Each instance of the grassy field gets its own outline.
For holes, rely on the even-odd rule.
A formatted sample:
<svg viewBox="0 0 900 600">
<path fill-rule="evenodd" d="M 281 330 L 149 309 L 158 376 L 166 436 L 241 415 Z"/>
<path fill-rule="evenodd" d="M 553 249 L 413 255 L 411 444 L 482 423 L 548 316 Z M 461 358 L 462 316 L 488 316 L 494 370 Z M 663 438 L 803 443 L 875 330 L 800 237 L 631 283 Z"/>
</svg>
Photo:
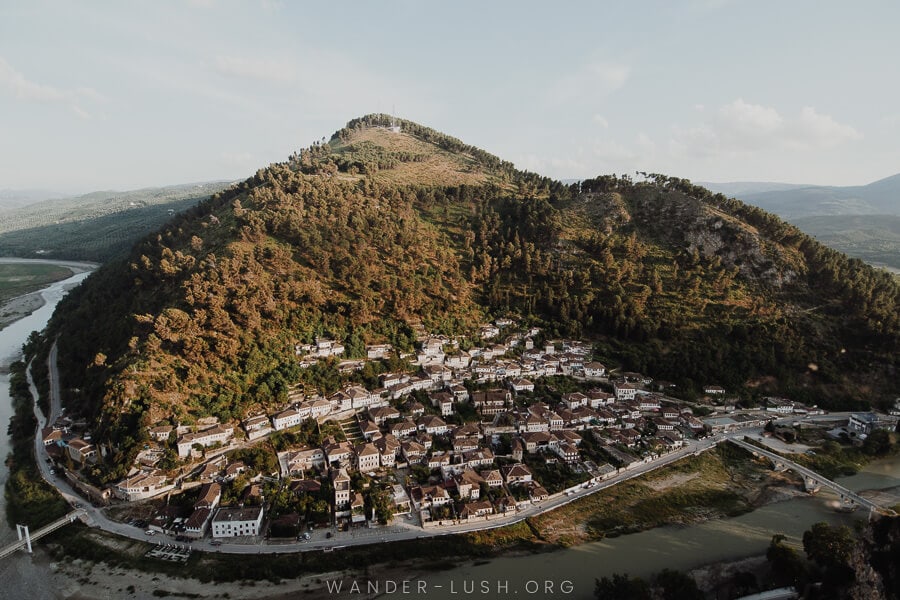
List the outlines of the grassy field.
<svg viewBox="0 0 900 600">
<path fill-rule="evenodd" d="M 48 264 L 23 264 L 0 264 L 0 302 L 41 289 L 54 282 L 67 278 L 72 275 L 72 271 L 67 268 Z"/>
</svg>

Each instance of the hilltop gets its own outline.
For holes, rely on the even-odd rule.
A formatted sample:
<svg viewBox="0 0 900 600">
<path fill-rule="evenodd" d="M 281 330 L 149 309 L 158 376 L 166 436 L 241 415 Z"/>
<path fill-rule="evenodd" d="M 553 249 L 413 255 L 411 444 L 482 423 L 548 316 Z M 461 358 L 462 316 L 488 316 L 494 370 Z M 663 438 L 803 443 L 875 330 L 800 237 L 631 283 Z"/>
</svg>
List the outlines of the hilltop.
<svg viewBox="0 0 900 600">
<path fill-rule="evenodd" d="M 211 414 L 226 422 L 283 404 L 292 385 L 332 392 L 345 378 L 333 364 L 301 370 L 295 347 L 323 336 L 342 341 L 350 358 L 364 356 L 366 344 L 388 342 L 401 351 L 412 351 L 421 333 L 444 334 L 470 344 L 482 323 L 507 314 L 551 337 L 565 335 L 594 341 L 595 357 L 675 382 L 688 397 L 713 380 L 747 396 L 773 392 L 827 406 L 858 407 L 892 399 L 900 323 L 900 289 L 892 278 L 825 247 L 771 214 L 676 178 L 643 174 L 639 180 L 608 175 L 569 185 L 515 169 L 512 164 L 451 137 L 404 120 L 399 133 L 389 130 L 389 116 L 372 115 L 352 121 L 325 143 L 315 144 L 186 210 L 135 246 L 128 257 L 102 267 L 61 303 L 50 325 L 48 340 L 59 334 L 63 381 L 69 407 L 96 425 L 95 435 L 123 452 L 109 464 L 111 479 L 145 433 L 143 427 L 168 419 L 187 422 Z M 403 367 L 396 356 L 384 368 Z"/>
</svg>

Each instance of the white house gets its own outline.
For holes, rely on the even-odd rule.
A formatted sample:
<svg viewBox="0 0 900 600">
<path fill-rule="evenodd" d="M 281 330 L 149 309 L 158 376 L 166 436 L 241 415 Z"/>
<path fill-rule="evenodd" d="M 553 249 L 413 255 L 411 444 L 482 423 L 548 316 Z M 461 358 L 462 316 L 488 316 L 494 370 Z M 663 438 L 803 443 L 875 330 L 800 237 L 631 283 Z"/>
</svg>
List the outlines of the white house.
<svg viewBox="0 0 900 600">
<path fill-rule="evenodd" d="M 142 500 L 156 496 L 166 492 L 172 489 L 174 485 L 168 482 L 166 477 L 155 471 L 149 472 L 142 472 L 130 477 L 128 477 L 115 485 L 114 492 L 115 496 L 123 500 L 130 501 Z"/>
<path fill-rule="evenodd" d="M 606 368 L 602 363 L 596 362 L 587 362 L 583 366 L 584 373 L 586 377 L 604 377 L 606 373 Z"/>
<path fill-rule="evenodd" d="M 617 400 L 620 402 L 634 399 L 637 390 L 634 386 L 628 383 L 616 383 L 614 386 L 614 392 Z"/>
<path fill-rule="evenodd" d="M 534 383 L 528 379 L 524 378 L 517 378 L 510 381 L 510 386 L 513 391 L 520 392 L 534 392 Z"/>
<path fill-rule="evenodd" d="M 381 454 L 376 446 L 371 443 L 357 445 L 356 454 L 357 466 L 358 470 L 364 473 L 378 469 L 380 465 Z"/>
<path fill-rule="evenodd" d="M 272 417 L 272 421 L 274 429 L 280 431 L 300 424 L 303 420 L 299 411 L 294 408 L 289 408 L 276 414 Z"/>
<path fill-rule="evenodd" d="M 246 433 L 248 440 L 252 441 L 263 437 L 272 432 L 272 428 L 268 416 L 264 415 L 257 415 L 247 419 L 241 424 Z"/>
<path fill-rule="evenodd" d="M 263 507 L 259 507 L 235 508 L 220 508 L 213 519 L 212 524 L 212 538 L 219 538 L 245 536 L 259 536 L 263 515 Z"/>
<path fill-rule="evenodd" d="M 192 448 L 195 444 L 206 447 L 219 443 L 225 444 L 233 435 L 233 427 L 229 426 L 217 425 L 213 427 L 196 433 L 188 433 L 179 438 L 177 445 L 179 457 L 184 458 L 190 456 Z"/>
</svg>

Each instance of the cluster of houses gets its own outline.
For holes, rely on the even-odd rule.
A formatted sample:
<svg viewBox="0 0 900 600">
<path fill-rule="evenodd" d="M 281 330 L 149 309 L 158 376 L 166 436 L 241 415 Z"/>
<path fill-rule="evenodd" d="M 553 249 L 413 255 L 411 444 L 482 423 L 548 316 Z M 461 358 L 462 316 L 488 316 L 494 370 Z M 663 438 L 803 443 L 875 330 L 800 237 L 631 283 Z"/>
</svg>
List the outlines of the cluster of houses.
<svg viewBox="0 0 900 600">
<path fill-rule="evenodd" d="M 567 375 L 607 383 L 605 366 L 591 359 L 590 345 L 575 340 L 559 340 L 536 347 L 533 341 L 537 329 L 509 337 L 505 343 L 487 343 L 512 323 L 504 320 L 481 328 L 485 346 L 462 351 L 455 340 L 441 336 L 426 337 L 416 355 L 404 357 L 417 366 L 416 373 L 384 373 L 376 390 L 353 384 L 329 396 L 292 395 L 290 404 L 271 414 L 251 415 L 241 423 L 242 437 L 251 443 L 312 420 L 341 422 L 346 439 L 328 438 L 321 446 L 289 449 L 278 455 L 281 474 L 297 493 L 319 492 L 320 480 L 329 479 L 334 495 L 331 499 L 334 520 L 364 521 L 362 495 L 350 489 L 351 474 L 355 471 L 377 476 L 392 473 L 398 468 L 425 467 L 431 475 L 427 483 L 393 486 L 394 513 L 419 512 L 423 522 L 483 518 L 522 509 L 525 505 L 546 499 L 548 492 L 526 463 L 536 460 L 567 465 L 591 464 L 593 477 L 616 471 L 602 457 L 626 468 L 642 461 L 647 453 L 630 451 L 640 445 L 654 455 L 680 447 L 685 436 L 701 431 L 704 426 L 687 408 L 675 408 L 662 402 L 664 396 L 643 391 L 646 379 L 637 374 L 613 382 L 610 388 L 564 394 L 554 405 L 534 399 L 535 380 L 550 375 Z M 156 468 L 163 446 L 174 437 L 179 457 L 200 463 L 193 472 L 202 482 L 229 476 L 222 455 L 236 443 L 234 427 L 209 417 L 189 426 L 160 426 L 149 428 L 150 437 L 158 444 L 145 448 L 128 477 L 114 486 L 113 493 L 122 500 L 139 500 L 165 493 L 175 484 Z M 246 535 L 259 515 L 223 512 L 219 526 L 211 506 L 199 506 L 178 525 L 189 538 L 211 526 L 214 533 Z M 306 362 L 342 355 L 344 347 L 334 340 L 318 339 L 315 344 L 297 346 L 297 354 Z M 606 454 L 586 461 L 580 448 L 586 434 L 601 445 Z M 367 346 L 367 360 L 379 360 L 394 351 L 388 344 Z M 463 404 L 477 417 L 466 422 L 454 416 Z M 422 391 L 428 407 L 410 397 L 415 391 Z"/>
<path fill-rule="evenodd" d="M 681 447 L 686 439 L 708 430 L 734 425 L 734 419 L 721 423 L 697 419 L 689 406 L 657 392 L 648 391 L 651 380 L 633 372 L 610 381 L 604 365 L 592 360 L 590 345 L 576 340 L 559 340 L 535 346 L 536 329 L 506 337 L 505 343 L 492 343 L 513 321 L 500 320 L 479 329 L 484 346 L 463 350 L 455 339 L 442 336 L 424 337 L 416 354 L 403 356 L 415 367 L 414 372 L 383 374 L 375 390 L 354 384 L 328 396 L 292 394 L 289 404 L 272 413 L 250 415 L 237 427 L 209 417 L 189 426 L 160 425 L 149 429 L 151 442 L 140 453 L 129 475 L 112 488 L 113 495 L 127 501 L 147 499 L 171 491 L 176 483 L 157 467 L 168 445 L 175 445 L 179 457 L 193 464 L 190 477 L 204 486 L 190 513 L 159 514 L 155 527 L 189 537 L 258 535 L 263 521 L 263 506 L 220 507 L 221 485 L 247 467 L 240 463 L 228 464 L 224 455 L 242 439 L 251 443 L 307 422 L 332 420 L 340 424 L 345 436 L 327 438 L 320 446 L 292 448 L 278 454 L 280 475 L 296 494 L 318 494 L 329 482 L 332 522 L 362 523 L 373 517 L 365 514 L 363 496 L 350 485 L 354 471 L 393 482 L 398 469 L 428 477 L 402 477 L 390 487 L 395 514 L 419 513 L 423 525 L 477 519 L 513 512 L 546 499 L 549 493 L 532 466 L 553 463 L 572 467 L 586 478 L 601 478 Z M 97 458 L 87 435 L 79 436 L 55 425 L 45 431 L 45 444 L 56 445 L 81 465 Z M 552 375 L 571 375 L 585 382 L 582 392 L 564 393 L 553 401 L 534 397 L 535 380 Z M 295 348 L 303 366 L 342 355 L 346 348 L 335 340 L 321 339 Z M 361 369 L 367 360 L 385 359 L 395 350 L 388 344 L 366 346 L 366 360 L 339 361 L 340 370 Z M 769 398 L 767 411 L 796 412 L 796 404 Z M 703 390 L 710 398 L 725 400 L 725 389 L 709 384 Z M 871 419 L 859 417 L 857 427 L 871 427 Z M 259 493 L 259 485 L 248 487 L 247 494 Z M 657 381 L 656 390 L 668 387 Z"/>
<path fill-rule="evenodd" d="M 198 498 L 191 507 L 176 505 L 169 505 L 158 510 L 148 525 L 149 530 L 163 532 L 190 539 L 201 539 L 209 532 L 214 539 L 261 535 L 264 511 L 262 504 L 231 507 L 220 506 L 222 487 L 217 481 L 201 485 Z"/>
<path fill-rule="evenodd" d="M 65 416 L 61 416 L 52 424 L 43 428 L 41 432 L 43 444 L 50 458 L 63 462 L 71 461 L 75 464 L 81 466 L 97 463 L 101 451 L 105 456 L 105 448 L 98 449 L 91 441 L 91 433 L 87 429 L 86 421 L 76 422 Z"/>
</svg>

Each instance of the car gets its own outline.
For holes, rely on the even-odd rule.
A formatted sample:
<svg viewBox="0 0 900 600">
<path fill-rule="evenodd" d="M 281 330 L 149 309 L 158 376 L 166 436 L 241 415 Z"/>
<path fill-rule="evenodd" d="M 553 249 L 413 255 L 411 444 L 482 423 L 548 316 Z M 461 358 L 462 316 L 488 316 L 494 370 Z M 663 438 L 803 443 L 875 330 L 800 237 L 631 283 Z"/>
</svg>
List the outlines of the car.
<svg viewBox="0 0 900 600">
<path fill-rule="evenodd" d="M 54 469 L 50 469 L 49 472 L 50 475 L 55 475 L 55 471 Z"/>
<path fill-rule="evenodd" d="M 219 540 L 212 540 L 210 543 L 211 546 L 221 546 L 222 544 L 223 543 Z"/>
<path fill-rule="evenodd" d="M 309 540 L 311 536 L 310 535 L 309 533 L 304 533 L 303 535 L 303 539 L 305 540 Z"/>
<path fill-rule="evenodd" d="M 332 536 L 332 531 L 331 533 L 330 531 L 326 533 L 326 538 L 331 538 Z"/>
<path fill-rule="evenodd" d="M 146 530 L 145 533 L 145 535 L 151 536 L 155 535 L 156 532 L 153 530 Z"/>
</svg>

